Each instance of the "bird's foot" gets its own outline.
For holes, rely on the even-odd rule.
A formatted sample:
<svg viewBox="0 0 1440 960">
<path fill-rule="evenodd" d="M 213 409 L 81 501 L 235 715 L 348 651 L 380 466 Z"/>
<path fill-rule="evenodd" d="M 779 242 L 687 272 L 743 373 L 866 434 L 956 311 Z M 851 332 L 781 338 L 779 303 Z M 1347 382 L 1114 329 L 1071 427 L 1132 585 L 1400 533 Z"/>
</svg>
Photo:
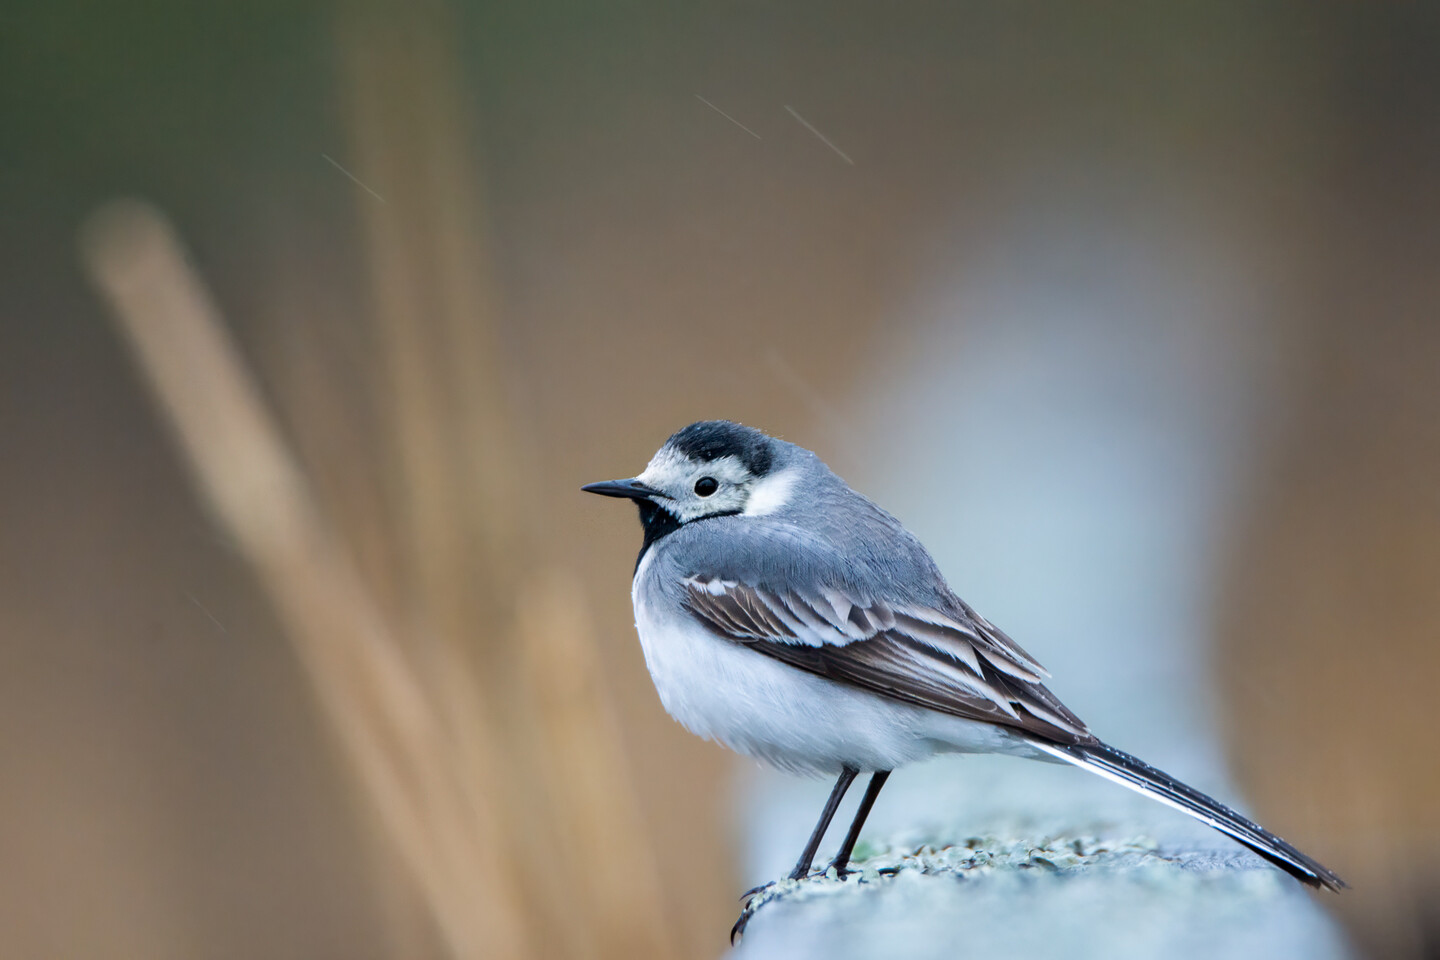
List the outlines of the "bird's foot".
<svg viewBox="0 0 1440 960">
<path fill-rule="evenodd" d="M 758 885 L 747 890 L 739 898 L 742 903 L 742 911 L 732 927 L 730 941 L 733 946 L 739 942 L 748 924 L 759 908 L 793 890 L 803 881 L 801 878 L 787 877 Z M 805 880 L 821 875 L 811 873 Z"/>
<path fill-rule="evenodd" d="M 738 942 L 750 920 L 761 907 L 774 900 L 780 899 L 797 889 L 801 883 L 826 879 L 843 881 L 848 877 L 858 875 L 862 872 L 845 866 L 838 866 L 833 863 L 823 871 L 813 870 L 804 877 L 791 876 L 757 885 L 744 892 L 739 899 L 742 904 L 742 912 L 732 927 L 731 936 L 732 945 Z"/>
</svg>

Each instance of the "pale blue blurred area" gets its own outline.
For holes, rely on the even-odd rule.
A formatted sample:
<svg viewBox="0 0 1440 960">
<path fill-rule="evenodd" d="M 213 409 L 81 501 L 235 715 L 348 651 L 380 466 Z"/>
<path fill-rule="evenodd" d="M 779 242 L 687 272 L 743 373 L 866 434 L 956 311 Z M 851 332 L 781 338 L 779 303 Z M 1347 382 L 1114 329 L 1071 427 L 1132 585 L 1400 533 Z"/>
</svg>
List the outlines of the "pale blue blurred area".
<svg viewBox="0 0 1440 960">
<path fill-rule="evenodd" d="M 1082 208 L 1044 197 L 967 259 L 960 242 L 936 244 L 932 281 L 899 310 L 901 320 L 877 341 L 874 371 L 831 461 L 851 483 L 900 517 L 928 545 L 954 589 L 1052 670 L 1051 688 L 1103 738 L 1242 809 L 1245 803 L 1228 776 L 1215 731 L 1209 646 L 1216 551 L 1235 519 L 1253 453 L 1271 420 L 1269 328 L 1240 251 L 1203 216 L 1175 210 L 1147 216 L 1144 196 L 1128 210 Z M 1194 897 L 1193 910 L 1113 884 L 1121 903 L 1104 904 L 1106 883 L 1019 897 L 1036 923 L 1009 956 L 1048 956 L 1046 932 L 1087 943 L 1090 915 L 1129 925 L 1159 924 L 1157 937 L 1093 940 L 1100 956 L 1199 955 L 1340 956 L 1345 952 L 1333 925 L 1290 880 L 1277 873 L 1265 909 L 1242 903 L 1275 872 L 1217 833 L 1162 805 L 1079 770 L 1005 758 L 953 757 L 902 770 L 891 779 L 866 828 L 869 839 L 929 842 L 947 836 L 1115 835 L 1154 838 L 1164 851 L 1234 859 L 1238 876 L 1261 876 Z M 1027 916 L 993 917 L 1007 902 L 977 891 L 860 896 L 837 912 L 850 918 L 832 956 L 867 955 L 877 928 L 914 927 L 917 957 L 966 928 L 985 943 Z M 743 833 L 749 843 L 745 879 L 757 883 L 788 871 L 830 786 L 761 771 L 748 784 Z M 793 955 L 798 930 L 818 936 L 834 927 L 813 907 L 783 905 L 793 920 L 754 930 L 745 956 Z M 1175 943 L 1164 941 L 1166 911 L 1191 918 L 1239 912 L 1246 920 L 1222 945 L 1173 924 Z M 831 855 L 857 800 L 851 796 L 820 854 Z"/>
<path fill-rule="evenodd" d="M 853 482 L 898 515 L 929 546 L 955 590 L 1048 666 L 1056 692 L 1102 734 L 1135 751 L 1161 751 L 1177 772 L 1212 778 L 1222 773 L 1210 730 L 1209 665 L 1205 660 L 1212 592 L 1213 552 L 1229 521 L 1263 411 L 1266 320 L 1252 304 L 1243 267 L 1222 255 L 1223 237 L 1205 235 L 1204 224 L 1139 223 L 1140 211 L 1063 210 L 1018 219 L 1011 237 L 996 237 L 986 256 L 916 297 L 912 334 L 862 407 L 867 457 L 853 468 Z"/>
</svg>

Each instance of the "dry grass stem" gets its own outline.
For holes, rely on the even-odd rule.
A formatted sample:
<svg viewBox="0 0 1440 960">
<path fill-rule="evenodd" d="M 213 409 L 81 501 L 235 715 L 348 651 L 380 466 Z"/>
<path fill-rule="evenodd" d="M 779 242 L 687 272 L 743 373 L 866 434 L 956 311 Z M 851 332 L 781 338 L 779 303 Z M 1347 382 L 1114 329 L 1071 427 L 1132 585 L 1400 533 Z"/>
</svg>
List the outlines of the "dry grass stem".
<svg viewBox="0 0 1440 960">
<path fill-rule="evenodd" d="M 110 304 L 156 402 L 176 436 L 207 504 L 253 565 L 276 606 L 344 749 L 455 956 L 521 957 L 528 951 L 515 890 L 505 880 L 503 824 L 488 795 L 455 774 L 460 759 L 453 739 L 404 654 L 395 629 L 387 624 L 318 509 L 201 281 L 190 268 L 170 226 L 153 207 L 122 201 L 98 213 L 85 228 L 84 257 L 89 271 Z M 472 730 L 465 750 L 476 750 L 478 733 Z"/>
<path fill-rule="evenodd" d="M 556 828 L 564 838 L 568 856 L 584 866 L 577 879 L 594 937 L 611 957 L 674 957 L 676 950 L 660 885 L 654 850 L 647 834 L 617 718 L 601 678 L 602 671 L 581 584 L 574 577 L 555 569 L 535 578 L 522 589 L 518 633 L 525 654 L 524 687 L 534 699 L 537 739 L 535 754 L 540 757 Z"/>
</svg>

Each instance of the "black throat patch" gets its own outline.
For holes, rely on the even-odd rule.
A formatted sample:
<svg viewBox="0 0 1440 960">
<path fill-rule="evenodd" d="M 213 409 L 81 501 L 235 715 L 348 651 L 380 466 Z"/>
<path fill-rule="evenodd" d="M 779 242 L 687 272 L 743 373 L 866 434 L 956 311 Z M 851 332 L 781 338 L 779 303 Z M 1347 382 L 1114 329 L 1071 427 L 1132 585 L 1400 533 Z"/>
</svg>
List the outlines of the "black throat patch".
<svg viewBox="0 0 1440 960">
<path fill-rule="evenodd" d="M 644 533 L 644 540 L 635 564 L 637 570 L 646 553 L 654 543 L 679 529 L 681 525 L 679 520 L 667 510 L 648 499 L 640 499 L 636 501 Z"/>
<path fill-rule="evenodd" d="M 679 529 L 683 524 L 668 511 L 648 499 L 636 501 L 644 533 L 644 540 L 635 564 L 635 572 L 648 551 L 655 543 Z M 728 510 L 710 514 L 687 521 L 687 524 L 699 523 L 718 518 L 739 515 L 740 510 Z"/>
</svg>

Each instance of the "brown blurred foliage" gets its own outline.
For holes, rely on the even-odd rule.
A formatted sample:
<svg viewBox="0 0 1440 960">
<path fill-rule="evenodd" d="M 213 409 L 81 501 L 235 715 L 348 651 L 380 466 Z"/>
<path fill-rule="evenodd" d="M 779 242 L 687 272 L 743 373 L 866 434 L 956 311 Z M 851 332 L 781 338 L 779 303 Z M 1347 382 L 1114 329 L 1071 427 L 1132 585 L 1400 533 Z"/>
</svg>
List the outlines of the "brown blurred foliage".
<svg viewBox="0 0 1440 960">
<path fill-rule="evenodd" d="M 377 400 L 375 423 L 351 422 L 368 440 L 344 457 L 315 458 L 341 489 L 344 474 L 396 468 L 375 510 L 327 518 L 209 296 L 163 216 L 139 203 L 108 206 L 85 227 L 84 258 L 108 301 L 219 525 L 233 537 L 274 603 L 375 816 L 448 952 L 457 956 L 669 957 L 677 951 L 649 837 L 641 820 L 610 694 L 599 681 L 599 658 L 580 582 L 539 568 L 513 509 L 526 469 L 508 427 L 477 202 L 468 188 L 467 126 L 457 109 L 452 45 L 436 30 L 441 15 L 401 24 L 377 10 L 343 13 L 337 31 L 359 161 L 391 182 L 411 186 L 373 205 L 364 223 L 382 366 L 361 392 Z M 346 424 L 324 421 L 323 408 L 306 411 L 319 436 L 344 435 Z M 367 579 L 354 559 L 352 544 L 366 545 L 372 565 Z"/>
<path fill-rule="evenodd" d="M 1361 28 L 1357 48 L 1384 42 L 1388 60 L 1380 68 L 1354 51 L 1337 63 L 1333 81 L 1345 106 L 1333 120 L 1321 181 L 1287 258 L 1304 286 L 1286 340 L 1291 380 L 1283 427 L 1259 470 L 1263 481 L 1233 537 L 1216 660 L 1226 701 L 1230 742 L 1244 781 L 1260 811 L 1283 812 L 1322 857 L 1338 863 L 1354 888 L 1331 905 L 1349 922 L 1361 947 L 1375 957 L 1431 957 L 1440 952 L 1440 770 L 1435 682 L 1440 676 L 1440 312 L 1440 209 L 1440 133 L 1434 122 L 1416 122 L 1415 108 L 1434 91 L 1433 33 L 1397 38 Z M 1431 86 L 1415 83 L 1428 72 Z"/>
</svg>

